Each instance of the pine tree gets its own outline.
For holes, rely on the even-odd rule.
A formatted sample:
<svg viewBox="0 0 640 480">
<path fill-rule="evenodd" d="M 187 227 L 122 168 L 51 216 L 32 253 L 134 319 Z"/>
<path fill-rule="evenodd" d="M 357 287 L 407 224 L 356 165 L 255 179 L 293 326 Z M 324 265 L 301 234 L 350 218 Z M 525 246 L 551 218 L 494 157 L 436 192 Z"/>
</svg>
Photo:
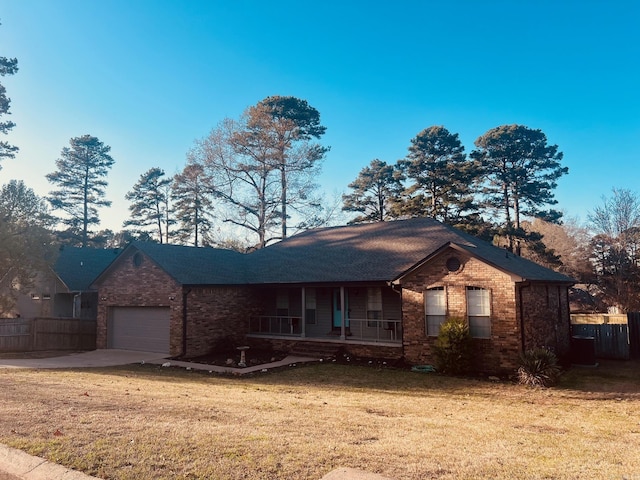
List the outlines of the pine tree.
<svg viewBox="0 0 640 480">
<path fill-rule="evenodd" d="M 385 221 L 394 218 L 394 206 L 398 199 L 403 188 L 402 183 L 403 177 L 401 173 L 396 167 L 378 159 L 373 159 L 369 165 L 361 170 L 357 178 L 347 186 L 354 192 L 342 196 L 344 211 L 357 212 L 361 214 L 349 222 L 353 223 Z"/>
<path fill-rule="evenodd" d="M 89 240 L 89 226 L 99 224 L 98 207 L 108 207 L 112 202 L 105 199 L 105 189 L 108 184 L 105 178 L 114 163 L 113 159 L 109 154 L 111 147 L 104 144 L 97 138 L 90 135 L 84 135 L 70 139 L 70 147 L 63 148 L 60 158 L 55 162 L 58 170 L 45 176 L 49 182 L 55 185 L 59 188 L 50 192 L 49 201 L 54 209 L 61 210 L 67 215 L 60 219 L 61 223 L 69 227 L 69 232 L 72 236 L 82 247 L 87 247 Z"/>
<path fill-rule="evenodd" d="M 24 293 L 32 284 L 36 272 L 43 271 L 55 261 L 55 249 L 50 229 L 54 220 L 49 214 L 45 200 L 39 197 L 21 181 L 12 180 L 0 189 L 0 281 L 4 287 L 0 292 L 0 316 L 9 315 L 13 313 L 18 293 Z"/>
<path fill-rule="evenodd" d="M 318 203 L 310 199 L 310 192 L 315 189 L 314 179 L 317 175 L 319 163 L 329 149 L 311 141 L 321 137 L 327 129 L 320 124 L 320 113 L 304 100 L 289 96 L 272 96 L 264 99 L 255 106 L 248 109 L 247 123 L 244 135 L 253 139 L 248 141 L 255 144 L 259 149 L 267 150 L 273 162 L 273 166 L 280 174 L 280 209 L 281 239 L 287 238 L 288 233 L 289 207 L 302 211 L 304 215 L 309 215 L 308 208 L 318 208 Z"/>
<path fill-rule="evenodd" d="M 485 182 L 484 184 L 485 206 L 503 214 L 502 232 L 508 238 L 508 249 L 520 255 L 520 239 L 526 239 L 526 235 L 521 225 L 522 218 L 526 216 L 543 218 L 548 221 L 558 221 L 562 214 L 554 210 L 542 210 L 543 206 L 557 204 L 553 192 L 557 185 L 556 181 L 563 175 L 568 173 L 568 168 L 560 165 L 562 154 L 556 145 L 548 145 L 546 135 L 540 130 L 535 130 L 519 125 L 504 125 L 490 130 L 474 142 L 477 148 L 470 155 L 480 163 Z"/>
<path fill-rule="evenodd" d="M 213 208 L 211 200 L 208 195 L 203 167 L 198 164 L 191 163 L 186 166 L 182 173 L 175 175 L 171 195 L 175 209 L 175 215 L 179 227 L 176 233 L 177 238 L 184 244 L 191 243 L 195 246 L 209 244 L 211 240 L 208 235 L 211 228 L 211 216 Z"/>
<path fill-rule="evenodd" d="M 432 126 L 422 131 L 412 140 L 407 157 L 397 162 L 410 183 L 406 190 L 406 196 L 402 203 L 400 211 L 403 215 L 415 217 L 426 216 L 448 223 L 456 223 L 466 214 L 475 210 L 472 187 L 476 179 L 477 171 L 475 163 L 467 160 L 464 149 L 457 134 L 453 134 L 441 126 Z"/>
<path fill-rule="evenodd" d="M 130 212 L 130 219 L 124 222 L 124 227 L 131 226 L 143 227 L 154 226 L 160 243 L 169 243 L 169 228 L 171 221 L 169 203 L 169 190 L 173 179 L 163 178 L 166 174 L 162 169 L 155 167 L 142 174 L 132 190 L 125 195 L 126 200 L 133 201 L 129 208 Z"/>
<path fill-rule="evenodd" d="M 13 75 L 18 71 L 18 63 L 16 58 L 12 58 L 0 57 L 0 76 Z M 6 95 L 6 88 L 0 83 L 0 118 L 4 115 L 10 114 L 10 100 Z M 11 145 L 5 141 L 0 141 L 0 160 L 7 158 L 14 158 L 15 154 L 18 150 L 18 147 Z M 15 125 L 15 123 L 10 121 L 0 121 L 0 134 L 7 134 Z"/>
</svg>

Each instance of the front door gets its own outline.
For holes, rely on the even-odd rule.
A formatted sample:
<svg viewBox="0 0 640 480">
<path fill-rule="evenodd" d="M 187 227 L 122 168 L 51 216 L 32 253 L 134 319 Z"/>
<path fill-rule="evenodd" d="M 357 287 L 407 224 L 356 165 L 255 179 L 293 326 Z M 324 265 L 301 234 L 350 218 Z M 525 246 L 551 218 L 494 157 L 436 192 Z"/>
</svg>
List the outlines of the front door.
<svg viewBox="0 0 640 480">
<path fill-rule="evenodd" d="M 333 329 L 340 329 L 342 325 L 343 312 L 342 311 L 341 292 L 341 288 L 333 288 Z M 345 297 L 344 301 L 345 305 L 345 309 L 348 313 L 348 297 L 345 289 Z M 347 314 L 346 319 L 345 327 L 349 327 L 349 319 Z"/>
</svg>

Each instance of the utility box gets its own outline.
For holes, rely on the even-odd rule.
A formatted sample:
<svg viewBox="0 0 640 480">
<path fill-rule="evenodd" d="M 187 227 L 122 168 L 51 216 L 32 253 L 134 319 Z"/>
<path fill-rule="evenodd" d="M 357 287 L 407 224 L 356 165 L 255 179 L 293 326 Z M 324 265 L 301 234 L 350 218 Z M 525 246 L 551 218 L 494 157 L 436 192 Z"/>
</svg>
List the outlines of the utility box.
<svg viewBox="0 0 640 480">
<path fill-rule="evenodd" d="M 572 362 L 577 365 L 592 366 L 597 366 L 595 350 L 595 338 L 588 336 L 572 336 L 572 343 L 571 347 L 572 351 Z"/>
</svg>

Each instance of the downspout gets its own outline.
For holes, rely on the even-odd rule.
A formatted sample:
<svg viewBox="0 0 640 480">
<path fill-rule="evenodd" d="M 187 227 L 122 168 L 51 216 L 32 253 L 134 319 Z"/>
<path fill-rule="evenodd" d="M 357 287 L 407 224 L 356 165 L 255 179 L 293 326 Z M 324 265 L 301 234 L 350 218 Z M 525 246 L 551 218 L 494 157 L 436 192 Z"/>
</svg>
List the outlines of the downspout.
<svg viewBox="0 0 640 480">
<path fill-rule="evenodd" d="M 346 340 L 346 327 L 347 313 L 345 310 L 345 287 L 341 285 L 340 290 L 340 297 L 341 319 L 341 331 L 340 340 Z"/>
<path fill-rule="evenodd" d="M 81 293 L 77 293 L 73 296 L 72 307 L 72 318 L 78 318 L 76 309 L 77 299 L 79 297 L 81 297 Z"/>
<path fill-rule="evenodd" d="M 403 359 L 404 357 L 404 341 L 403 343 L 404 335 L 404 307 L 403 302 L 402 289 L 401 284 L 391 281 L 387 281 L 387 285 L 390 287 L 392 291 L 400 296 L 400 334 L 401 336 L 400 341 L 403 346 L 402 351 Z"/>
<path fill-rule="evenodd" d="M 302 338 L 306 337 L 306 289 L 303 285 L 303 287 L 301 287 L 301 306 L 302 304 L 301 313 L 301 327 L 300 325 L 301 330 L 300 330 Z"/>
<path fill-rule="evenodd" d="M 520 306 L 519 304 L 520 316 L 521 343 L 522 353 L 525 353 L 526 343 L 524 319 L 524 311 L 523 292 L 522 294 L 523 289 L 528 287 L 531 285 L 522 283 L 518 291 L 518 295 Z"/>
<path fill-rule="evenodd" d="M 566 320 L 568 323 L 569 343 L 567 346 L 568 350 L 565 355 L 570 355 L 571 349 L 572 328 L 571 325 L 571 310 L 569 294 L 569 290 L 574 284 L 562 287 L 558 285 L 559 293 L 561 288 L 564 293 L 564 297 L 566 300 L 566 310 L 565 308 L 566 316 Z M 559 314 L 561 314 L 561 308 L 559 304 Z"/>
<path fill-rule="evenodd" d="M 402 293 L 402 289 L 401 286 L 399 290 L 395 289 L 400 285 L 391 281 L 387 281 L 387 285 L 396 293 L 400 294 Z"/>
<path fill-rule="evenodd" d="M 188 311 L 187 304 L 187 298 L 189 294 L 193 291 L 190 288 L 186 290 L 183 290 L 182 305 L 182 356 L 186 356 L 187 350 L 187 315 Z"/>
</svg>

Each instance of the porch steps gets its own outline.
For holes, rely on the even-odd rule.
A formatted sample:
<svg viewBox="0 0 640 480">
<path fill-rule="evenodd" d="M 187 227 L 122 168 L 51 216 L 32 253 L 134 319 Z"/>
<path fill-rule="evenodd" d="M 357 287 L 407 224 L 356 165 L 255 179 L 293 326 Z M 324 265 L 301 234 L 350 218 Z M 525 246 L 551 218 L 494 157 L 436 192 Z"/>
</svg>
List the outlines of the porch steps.
<svg viewBox="0 0 640 480">
<path fill-rule="evenodd" d="M 325 359 L 335 358 L 338 354 L 341 346 L 337 345 L 307 342 L 300 342 L 295 344 L 289 352 L 291 355 Z"/>
</svg>

